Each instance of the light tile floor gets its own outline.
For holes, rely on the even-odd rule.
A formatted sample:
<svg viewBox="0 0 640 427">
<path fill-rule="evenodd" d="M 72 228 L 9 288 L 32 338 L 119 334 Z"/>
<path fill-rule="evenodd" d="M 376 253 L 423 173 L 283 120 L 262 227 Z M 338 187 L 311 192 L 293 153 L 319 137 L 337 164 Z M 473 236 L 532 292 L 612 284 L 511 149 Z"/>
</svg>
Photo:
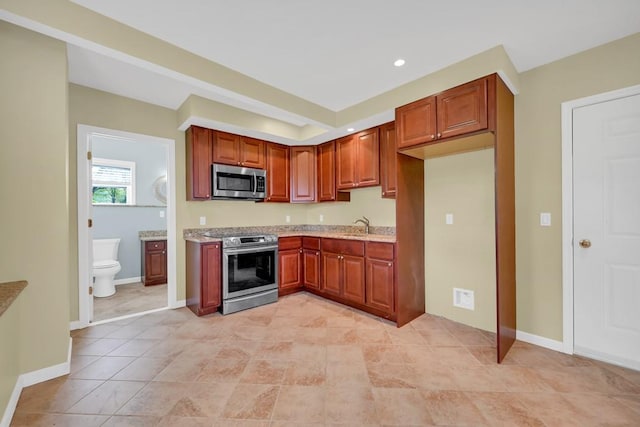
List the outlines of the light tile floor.
<svg viewBox="0 0 640 427">
<path fill-rule="evenodd" d="M 401 425 L 528 426 L 640 426 L 640 373 L 578 357 L 570 356 L 518 342 L 501 365 L 495 364 L 494 335 L 431 315 L 424 315 L 400 329 L 387 322 L 303 292 L 280 299 L 278 303 L 226 316 L 216 315 L 198 318 L 186 309 L 166 311 L 73 332 L 73 353 L 70 375 L 24 389 L 14 416 L 12 426 L 278 426 L 311 426 L 334 425 L 363 426 Z"/>
<path fill-rule="evenodd" d="M 166 284 L 150 286 L 146 286 L 141 282 L 126 284 L 116 286 L 116 293 L 110 297 L 94 298 L 94 321 L 98 321 L 110 319 L 126 315 L 138 313 L 154 309 L 166 307 L 168 301 Z"/>
</svg>

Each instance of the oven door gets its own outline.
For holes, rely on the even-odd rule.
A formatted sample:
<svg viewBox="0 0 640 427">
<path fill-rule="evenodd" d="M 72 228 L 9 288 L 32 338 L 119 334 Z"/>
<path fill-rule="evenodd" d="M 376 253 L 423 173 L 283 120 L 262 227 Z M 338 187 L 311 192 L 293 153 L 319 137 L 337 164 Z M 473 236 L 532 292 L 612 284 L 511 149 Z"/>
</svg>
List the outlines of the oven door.
<svg viewBox="0 0 640 427">
<path fill-rule="evenodd" d="M 278 267 L 278 250 L 277 246 L 235 248 L 223 249 L 223 299 L 228 299 L 261 292 L 278 288 L 278 279 L 277 275 Z"/>
</svg>

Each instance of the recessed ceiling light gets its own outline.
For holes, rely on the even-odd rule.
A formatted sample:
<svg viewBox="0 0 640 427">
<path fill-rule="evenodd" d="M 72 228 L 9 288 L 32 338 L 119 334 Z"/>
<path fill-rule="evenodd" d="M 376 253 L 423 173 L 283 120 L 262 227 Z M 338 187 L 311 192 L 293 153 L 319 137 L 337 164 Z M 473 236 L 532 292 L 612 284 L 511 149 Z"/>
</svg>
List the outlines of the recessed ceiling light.
<svg viewBox="0 0 640 427">
<path fill-rule="evenodd" d="M 394 66 L 399 67 L 403 67 L 401 66 L 405 65 L 405 60 L 403 59 L 398 59 L 394 62 Z"/>
<path fill-rule="evenodd" d="M 352 128 L 348 128 L 347 130 L 348 132 L 352 132 L 356 129 Z"/>
</svg>

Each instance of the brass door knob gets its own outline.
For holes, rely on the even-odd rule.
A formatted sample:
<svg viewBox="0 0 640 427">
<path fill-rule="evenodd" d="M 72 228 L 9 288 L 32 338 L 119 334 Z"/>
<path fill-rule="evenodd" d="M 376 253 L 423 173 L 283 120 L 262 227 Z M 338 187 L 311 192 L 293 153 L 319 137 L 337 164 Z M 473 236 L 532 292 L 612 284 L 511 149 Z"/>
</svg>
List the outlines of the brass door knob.
<svg viewBox="0 0 640 427">
<path fill-rule="evenodd" d="M 579 241 L 579 245 L 583 248 L 590 248 L 591 246 L 591 241 L 587 239 L 583 239 Z"/>
</svg>

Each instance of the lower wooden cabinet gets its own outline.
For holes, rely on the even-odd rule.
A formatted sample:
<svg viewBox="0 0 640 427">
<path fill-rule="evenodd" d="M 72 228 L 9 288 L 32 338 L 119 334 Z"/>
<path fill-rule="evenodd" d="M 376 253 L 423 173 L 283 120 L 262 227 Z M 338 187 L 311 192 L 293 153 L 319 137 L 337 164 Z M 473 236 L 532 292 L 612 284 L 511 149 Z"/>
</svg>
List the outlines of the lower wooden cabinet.
<svg viewBox="0 0 640 427">
<path fill-rule="evenodd" d="M 395 255 L 395 245 L 391 243 L 373 242 L 367 242 L 366 247 L 367 256 L 366 261 L 366 299 L 365 304 L 370 307 L 381 311 L 391 315 L 395 313 L 395 285 L 394 287 L 395 273 L 394 263 Z"/>
<path fill-rule="evenodd" d="M 319 290 L 320 288 L 320 267 L 321 263 L 320 250 L 320 238 L 310 237 L 303 237 L 303 263 L 302 267 L 303 277 L 303 287 Z"/>
<path fill-rule="evenodd" d="M 199 316 L 216 312 L 221 303 L 221 292 L 222 270 L 221 258 L 222 246 L 220 242 L 202 243 L 187 241 L 186 250 L 186 289 L 187 307 Z"/>
<path fill-rule="evenodd" d="M 302 289 L 303 262 L 302 264 L 302 237 L 284 237 L 279 239 L 278 264 L 278 279 L 279 295 L 286 295 L 290 293 L 296 292 Z"/>
<path fill-rule="evenodd" d="M 142 255 L 141 259 L 142 273 L 142 281 L 145 286 L 158 285 L 167 283 L 167 265 L 166 240 L 156 240 L 152 241 L 142 241 Z"/>
<path fill-rule="evenodd" d="M 322 239 L 322 272 L 321 290 L 325 292 L 359 304 L 364 304 L 365 300 L 365 281 L 364 242 L 338 239 Z"/>
</svg>

